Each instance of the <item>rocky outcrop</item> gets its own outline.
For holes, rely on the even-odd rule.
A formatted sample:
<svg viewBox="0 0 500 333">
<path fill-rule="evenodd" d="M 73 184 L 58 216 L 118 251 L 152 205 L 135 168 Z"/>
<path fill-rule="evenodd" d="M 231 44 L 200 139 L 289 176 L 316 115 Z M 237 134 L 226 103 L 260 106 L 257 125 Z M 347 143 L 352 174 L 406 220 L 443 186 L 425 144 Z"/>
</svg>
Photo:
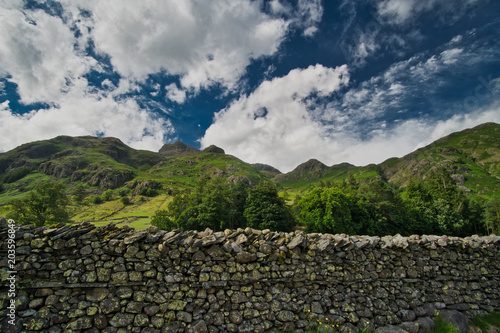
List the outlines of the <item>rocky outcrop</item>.
<svg viewBox="0 0 500 333">
<path fill-rule="evenodd" d="M 214 153 L 221 154 L 225 154 L 225 151 L 221 148 L 214 145 L 211 145 L 209 146 L 203 150 L 203 152 Z"/>
<path fill-rule="evenodd" d="M 353 332 L 363 328 L 380 332 L 394 331 L 415 333 L 430 331 L 437 311 L 463 326 L 465 315 L 469 317 L 482 312 L 500 309 L 500 236 L 458 238 L 442 236 L 378 237 L 272 232 L 268 230 L 240 229 L 215 232 L 208 229 L 202 232 L 177 230 L 166 232 L 153 227 L 139 232 L 127 227 L 118 228 L 112 224 L 97 228 L 87 223 L 58 227 L 40 227 L 21 226 L 16 232 L 17 318 L 18 331 L 61 332 L 95 330 L 114 332 L 121 329 L 132 332 L 265 332 L 274 330 L 303 332 L 310 326 L 332 326 L 343 332 Z M 2 284 L 6 284 L 9 264 L 5 258 L 0 261 Z M 0 250 L 7 252 L 7 229 L 0 229 Z M 0 299 L 5 305 L 9 298 L 4 288 L 0 293 Z M 6 331 L 8 323 L 3 319 L 1 330 Z"/>
<path fill-rule="evenodd" d="M 278 174 L 281 174 L 281 171 L 269 165 L 260 163 L 253 163 L 255 164 L 251 164 L 254 168 L 260 171 L 265 171 Z"/>
<path fill-rule="evenodd" d="M 134 193 L 134 195 L 140 195 L 144 194 L 148 190 L 160 190 L 163 188 L 162 184 L 156 181 L 150 180 L 145 180 L 143 181 L 134 181 L 127 184 L 127 187 L 133 189 Z"/>
<path fill-rule="evenodd" d="M 126 182 L 131 180 L 134 176 L 133 172 L 129 170 L 114 170 L 110 168 L 101 168 L 94 172 L 93 172 L 86 176 L 86 181 L 92 186 L 98 186 L 101 190 L 114 189 L 123 186 Z"/>
<path fill-rule="evenodd" d="M 43 174 L 53 176 L 59 178 L 72 177 L 73 173 L 78 170 L 86 167 L 85 163 L 75 160 L 70 162 L 64 163 L 56 161 L 49 161 L 41 163 L 38 168 L 38 171 Z"/>
<path fill-rule="evenodd" d="M 199 150 L 195 148 L 185 144 L 180 141 L 178 141 L 172 144 L 164 144 L 160 150 L 159 151 L 160 154 L 167 157 L 170 156 L 176 156 L 184 154 L 197 153 L 199 153 Z"/>
</svg>

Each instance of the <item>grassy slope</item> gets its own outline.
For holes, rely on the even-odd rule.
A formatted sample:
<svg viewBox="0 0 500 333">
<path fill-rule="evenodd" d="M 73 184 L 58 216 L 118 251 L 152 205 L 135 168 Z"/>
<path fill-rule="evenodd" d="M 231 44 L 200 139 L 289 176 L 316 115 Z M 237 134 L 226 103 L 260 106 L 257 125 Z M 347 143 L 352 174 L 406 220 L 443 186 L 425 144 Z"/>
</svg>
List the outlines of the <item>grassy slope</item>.
<svg viewBox="0 0 500 333">
<path fill-rule="evenodd" d="M 430 170 L 435 167 L 445 167 L 451 174 L 464 177 L 463 187 L 471 190 L 471 195 L 479 195 L 485 197 L 500 197 L 500 124 L 487 123 L 468 130 L 452 134 L 401 158 L 391 158 L 378 165 L 371 165 L 360 167 L 355 167 L 348 164 L 335 165 L 322 171 L 320 177 L 316 171 L 315 177 L 297 176 L 298 172 L 295 170 L 287 174 L 276 177 L 277 182 L 292 196 L 322 182 L 331 182 L 342 181 L 350 175 L 357 179 L 384 179 L 397 187 L 405 187 L 411 179 L 416 180 L 423 179 Z"/>
<path fill-rule="evenodd" d="M 139 229 L 143 229 L 149 227 L 150 219 L 158 209 L 166 209 L 167 205 L 171 201 L 172 197 L 166 194 L 162 194 L 152 198 L 145 198 L 135 197 L 130 205 L 125 206 L 117 199 L 112 200 L 98 205 L 80 206 L 73 206 L 73 213 L 71 220 L 75 222 L 79 222 L 88 221 L 93 222 L 96 226 L 105 225 L 112 222 L 118 224 L 124 224 Z"/>
<path fill-rule="evenodd" d="M 3 184 L 4 191 L 0 193 L 0 215 L 6 215 L 9 210 L 8 203 L 14 199 L 22 199 L 38 184 L 55 181 L 68 185 L 69 193 L 77 186 L 83 186 L 89 197 L 102 194 L 102 190 L 86 181 L 100 170 L 109 169 L 115 172 L 127 172 L 132 174 L 133 178 L 129 183 L 153 180 L 160 183 L 165 190 L 175 191 L 194 187 L 200 178 L 224 177 L 233 180 L 242 179 L 256 185 L 262 180 L 269 180 L 266 176 L 250 165 L 230 155 L 203 152 L 179 154 L 168 158 L 153 152 L 135 150 L 112 138 L 78 137 L 79 138 L 59 137 L 52 139 L 26 144 L 6 153 L 0 154 L 0 175 L 3 179 L 21 170 L 29 169 L 30 173 L 14 181 Z M 127 222 L 140 228 L 146 227 L 155 211 L 166 206 L 171 197 L 160 190 L 161 195 L 154 198 L 145 198 L 142 202 L 138 196 L 132 198 L 132 204 L 124 208 L 116 195 L 114 200 L 97 205 L 83 206 L 72 206 L 72 220 L 77 222 L 91 220 L 101 224 L 111 221 Z M 72 170 L 60 178 L 38 172 L 45 162 L 60 169 L 68 168 Z M 80 180 L 72 181 L 71 176 L 74 170 L 83 174 Z M 118 194 L 118 188 L 113 193 Z"/>
<path fill-rule="evenodd" d="M 71 181 L 69 176 L 59 178 L 39 173 L 38 166 L 47 161 L 62 166 L 75 166 L 86 175 L 103 168 L 133 173 L 134 181 L 154 180 L 162 184 L 164 189 L 179 190 L 194 187 L 200 177 L 209 178 L 219 176 L 233 180 L 243 178 L 256 185 L 263 180 L 269 180 L 264 172 L 260 172 L 250 165 L 230 155 L 203 152 L 197 153 L 184 153 L 169 157 L 165 157 L 157 153 L 135 150 L 112 138 L 101 139 L 92 137 L 58 137 L 51 140 L 40 141 L 23 145 L 9 152 L 0 154 L 0 176 L 6 177 L 9 173 L 5 171 L 8 166 L 15 166 L 10 172 L 25 168 L 31 168 L 31 173 L 17 180 L 3 185 L 4 190 L 0 195 L 0 215 L 5 215 L 8 211 L 8 207 L 4 205 L 13 199 L 21 199 L 37 184 L 52 181 L 57 181 L 67 184 L 70 189 L 81 184 L 87 191 L 88 195 L 100 194 L 102 190 L 83 181 Z M 439 166 L 447 168 L 451 173 L 464 176 L 465 181 L 464 186 L 472 190 L 472 194 L 490 197 L 500 195 L 500 125 L 489 123 L 445 137 L 402 158 L 392 158 L 378 165 L 356 167 L 346 163 L 329 167 L 324 166 L 318 161 L 308 164 L 312 169 L 303 168 L 275 177 L 282 190 L 281 195 L 291 201 L 304 190 L 321 182 L 332 182 L 344 180 L 350 175 L 358 179 L 385 179 L 397 186 L 403 186 L 412 178 L 423 178 L 432 167 Z M 124 208 L 117 196 L 112 201 L 97 205 L 74 207 L 72 221 L 92 220 L 102 224 L 111 221 L 124 221 L 141 228 L 146 227 L 150 218 L 158 208 L 164 208 L 171 197 L 162 191 L 160 196 L 140 201 L 137 196 L 132 199 L 132 204 Z"/>
<path fill-rule="evenodd" d="M 429 171 L 436 167 L 443 167 L 453 174 L 465 178 L 465 183 L 461 185 L 471 190 L 471 195 L 481 195 L 487 197 L 500 197 L 500 124 L 488 123 L 476 127 L 476 128 L 452 134 L 412 153 L 400 159 L 391 159 L 379 165 L 388 181 L 398 186 L 405 186 L 412 179 L 424 178 Z"/>
</svg>

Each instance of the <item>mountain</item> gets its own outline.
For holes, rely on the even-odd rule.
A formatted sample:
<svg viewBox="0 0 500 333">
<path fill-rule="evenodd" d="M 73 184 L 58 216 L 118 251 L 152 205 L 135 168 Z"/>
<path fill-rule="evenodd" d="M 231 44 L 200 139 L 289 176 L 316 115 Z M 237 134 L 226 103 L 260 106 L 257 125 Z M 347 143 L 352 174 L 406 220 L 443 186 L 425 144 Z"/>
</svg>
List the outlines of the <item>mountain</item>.
<svg viewBox="0 0 500 333">
<path fill-rule="evenodd" d="M 250 164 L 256 169 L 267 176 L 267 177 L 272 178 L 279 174 L 281 174 L 281 171 L 277 169 L 272 166 L 266 164 L 258 163 L 253 163 L 255 164 Z"/>
<path fill-rule="evenodd" d="M 412 181 L 424 181 L 433 170 L 445 169 L 464 192 L 476 196 L 500 198 L 500 124 L 488 123 L 470 129 L 455 133 L 440 139 L 401 158 L 391 158 L 379 164 L 356 166 L 346 163 L 329 166 L 315 159 L 303 163 L 290 172 L 284 174 L 271 166 L 263 164 L 250 164 L 225 153 L 222 148 L 211 146 L 202 151 L 181 142 L 166 144 L 157 152 L 138 150 L 129 147 L 116 138 L 80 137 L 59 136 L 53 139 L 27 143 L 5 153 L 0 153 L 0 216 L 4 215 L 11 209 L 6 204 L 15 199 L 22 199 L 38 184 L 54 181 L 62 182 L 68 186 L 68 192 L 74 197 L 79 192 L 83 192 L 84 203 L 72 205 L 72 220 L 105 223 L 111 221 L 126 221 L 142 228 L 149 223 L 150 216 L 159 209 L 163 209 L 172 198 L 172 194 L 195 188 L 200 179 L 222 178 L 234 183 L 241 181 L 252 187 L 262 181 L 275 182 L 282 190 L 285 197 L 292 203 L 293 194 L 311 187 L 352 178 L 363 181 L 383 180 L 396 188 L 403 188 Z M 126 195 L 130 204 L 125 204 L 120 201 Z"/>
<path fill-rule="evenodd" d="M 274 180 L 286 188 L 301 190 L 323 181 L 340 181 L 346 179 L 349 175 L 359 179 L 382 179 L 397 187 L 405 187 L 411 181 L 424 180 L 430 172 L 441 168 L 446 170 L 463 190 L 472 195 L 495 196 L 500 198 L 500 125 L 495 123 L 486 123 L 473 128 L 451 134 L 411 153 L 401 158 L 391 158 L 379 164 L 373 164 L 361 167 L 345 163 L 334 165 L 329 167 L 314 159 L 300 165 L 288 173 L 275 176 Z"/>
<path fill-rule="evenodd" d="M 197 153 L 200 151 L 199 150 L 195 148 L 185 144 L 179 141 L 176 142 L 172 144 L 164 144 L 160 150 L 159 151 L 160 154 L 167 157 L 173 156 L 177 156 L 186 155 L 192 153 Z"/>
<path fill-rule="evenodd" d="M 219 176 L 234 182 L 241 180 L 249 184 L 256 184 L 262 179 L 268 179 L 265 175 L 251 165 L 240 160 L 233 156 L 225 154 L 221 148 L 212 146 L 202 151 L 179 142 L 164 145 L 158 153 L 130 148 L 118 139 L 112 138 L 58 136 L 53 139 L 27 143 L 5 153 L 0 153 L 0 204 L 4 204 L 15 198 L 19 198 L 32 189 L 36 184 L 56 180 L 67 184 L 71 187 L 83 186 L 88 193 L 97 193 L 126 186 L 139 193 L 145 182 L 156 188 L 165 188 L 173 190 L 193 187 L 201 177 L 211 178 Z"/>
<path fill-rule="evenodd" d="M 489 196 L 500 196 L 500 125 L 495 123 L 486 123 L 473 128 L 451 134 L 436 141 L 431 144 L 401 158 L 390 159 L 380 164 L 381 174 L 391 183 L 399 187 L 407 185 L 410 180 L 425 179 L 429 173 L 439 168 L 445 169 L 462 189 L 468 193 Z"/>
</svg>

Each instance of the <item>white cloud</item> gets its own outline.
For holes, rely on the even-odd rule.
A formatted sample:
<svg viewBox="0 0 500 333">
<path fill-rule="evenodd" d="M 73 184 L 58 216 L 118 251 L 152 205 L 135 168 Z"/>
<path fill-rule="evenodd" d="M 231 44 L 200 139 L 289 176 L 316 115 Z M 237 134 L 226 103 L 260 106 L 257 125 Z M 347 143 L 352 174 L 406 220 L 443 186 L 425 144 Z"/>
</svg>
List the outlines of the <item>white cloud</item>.
<svg viewBox="0 0 500 333">
<path fill-rule="evenodd" d="M 445 121 L 439 121 L 432 127 L 430 132 L 427 137 L 423 138 L 422 142 L 417 146 L 419 148 L 429 144 L 436 140 L 452 133 L 476 126 L 488 122 L 493 122 L 500 123 L 500 101 L 487 107 L 479 109 L 467 114 L 458 114 Z"/>
<path fill-rule="evenodd" d="M 166 91 L 167 89 L 166 97 L 171 100 L 179 104 L 183 104 L 186 99 L 186 92 L 182 90 L 179 89 L 175 83 L 173 83 L 165 87 Z"/>
<path fill-rule="evenodd" d="M 383 0 L 377 5 L 378 14 L 385 20 L 390 23 L 399 25 L 406 24 L 414 19 L 419 15 L 425 12 L 430 12 L 438 16 L 441 20 L 446 21 L 447 24 L 451 24 L 461 17 L 466 14 L 471 5 L 472 5 L 482 0 L 450 0 L 446 1 L 434 0 Z"/>
<path fill-rule="evenodd" d="M 227 153 L 233 154 L 249 162 L 265 162 L 284 170 L 289 170 L 304 161 L 304 154 L 308 154 L 311 158 L 325 157 L 325 145 L 332 144 L 325 136 L 321 123 L 317 120 L 314 110 L 309 111 L 307 107 L 314 104 L 307 100 L 328 96 L 347 84 L 349 80 L 349 74 L 346 65 L 333 69 L 317 65 L 302 69 L 296 69 L 289 72 L 286 76 L 263 82 L 249 97 L 242 97 L 234 102 L 227 108 L 216 114 L 213 124 L 207 130 L 201 141 L 203 147 L 213 144 L 223 147 Z"/>
<path fill-rule="evenodd" d="M 180 75 L 183 88 L 197 90 L 218 83 L 229 88 L 234 88 L 252 59 L 273 55 L 283 39 L 288 28 L 288 23 L 282 19 L 273 18 L 260 11 L 260 2 L 245 0 L 224 0 L 208 1 L 194 0 L 178 1 L 170 0 L 162 1 L 146 0 L 142 1 L 128 0 L 81 0 L 77 4 L 92 13 L 91 23 L 92 29 L 90 34 L 99 52 L 109 55 L 113 66 L 120 74 L 135 80 L 142 80 L 149 74 L 164 71 L 169 75 Z M 69 10 L 74 10 L 74 1 L 63 1 Z"/>
<path fill-rule="evenodd" d="M 10 76 L 8 80 L 17 84 L 20 97 L 22 103 L 44 102 L 53 104 L 58 102 L 63 92 L 67 90 L 79 77 L 88 72 L 95 63 L 93 59 L 78 53 L 74 46 L 77 42 L 73 34 L 60 18 L 48 15 L 42 11 L 23 11 L 19 9 L 9 9 L 0 7 L 0 65 L 0 76 Z"/>
<path fill-rule="evenodd" d="M 2 135 L 2 140 L 0 144 L 0 151 L 9 150 L 23 143 L 31 141 L 52 138 L 58 135 L 69 135 L 73 136 L 86 135 L 101 135 L 120 138 L 125 143 L 135 148 L 152 150 L 157 151 L 163 143 L 166 137 L 170 138 L 175 134 L 172 125 L 169 121 L 155 117 L 139 107 L 135 101 L 130 99 L 115 100 L 110 93 L 90 94 L 85 94 L 86 84 L 81 82 L 72 88 L 61 102 L 59 107 L 34 111 L 21 115 L 13 113 L 8 106 L 8 102 L 2 104 L 0 108 L 0 131 Z"/>
<path fill-rule="evenodd" d="M 390 157 L 402 156 L 445 135 L 489 121 L 500 122 L 498 91 L 500 87 L 500 79 L 491 76 L 478 78 L 477 87 L 470 96 L 451 104 L 439 95 L 451 88 L 455 76 L 461 76 L 476 66 L 479 58 L 484 63 L 493 63 L 499 58 L 487 48 L 474 44 L 467 47 L 459 47 L 447 43 L 434 54 L 420 53 L 407 60 L 395 63 L 379 75 L 351 87 L 341 94 L 335 93 L 340 86 L 325 88 L 324 82 L 340 82 L 334 79 L 324 81 L 320 78 L 331 71 L 341 73 L 340 68 L 333 70 L 319 65 L 302 70 L 294 70 L 284 77 L 263 82 L 251 95 L 239 99 L 217 114 L 214 122 L 201 140 L 202 145 L 216 144 L 245 161 L 268 163 L 286 172 L 311 158 L 316 158 L 329 165 L 345 162 L 361 165 L 381 162 Z M 422 108 L 423 114 L 416 114 L 414 107 L 428 104 L 429 110 Z M 440 121 L 441 116 L 448 120 Z M 483 105 L 492 105 L 486 109 Z"/>
<path fill-rule="evenodd" d="M 450 49 L 443 51 L 440 55 L 442 60 L 444 64 L 448 65 L 456 63 L 459 59 L 460 54 L 463 52 L 463 49 L 457 48 L 453 48 L 455 49 Z"/>
<path fill-rule="evenodd" d="M 321 21 L 323 14 L 323 8 L 321 4 L 321 0 L 299 0 L 298 5 L 298 12 L 299 14 L 297 20 L 299 25 L 304 28 L 303 36 L 312 36 L 318 31 L 317 24 Z"/>
</svg>

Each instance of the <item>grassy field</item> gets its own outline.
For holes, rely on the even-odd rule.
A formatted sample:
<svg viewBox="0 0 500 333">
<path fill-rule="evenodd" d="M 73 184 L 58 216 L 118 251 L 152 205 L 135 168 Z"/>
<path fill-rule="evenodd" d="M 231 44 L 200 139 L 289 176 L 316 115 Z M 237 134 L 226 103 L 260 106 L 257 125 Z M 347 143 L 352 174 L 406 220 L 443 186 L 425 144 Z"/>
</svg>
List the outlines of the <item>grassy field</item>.
<svg viewBox="0 0 500 333">
<path fill-rule="evenodd" d="M 137 230 L 144 229 L 149 227 L 151 218 L 157 210 L 166 208 L 172 197 L 166 194 L 162 194 L 152 198 L 142 197 L 137 196 L 133 198 L 130 205 L 124 206 L 118 198 L 101 204 L 89 206 L 73 206 L 73 214 L 71 217 L 72 222 L 79 222 L 88 221 L 98 226 L 106 225 L 111 222 L 117 224 L 130 226 Z"/>
</svg>

